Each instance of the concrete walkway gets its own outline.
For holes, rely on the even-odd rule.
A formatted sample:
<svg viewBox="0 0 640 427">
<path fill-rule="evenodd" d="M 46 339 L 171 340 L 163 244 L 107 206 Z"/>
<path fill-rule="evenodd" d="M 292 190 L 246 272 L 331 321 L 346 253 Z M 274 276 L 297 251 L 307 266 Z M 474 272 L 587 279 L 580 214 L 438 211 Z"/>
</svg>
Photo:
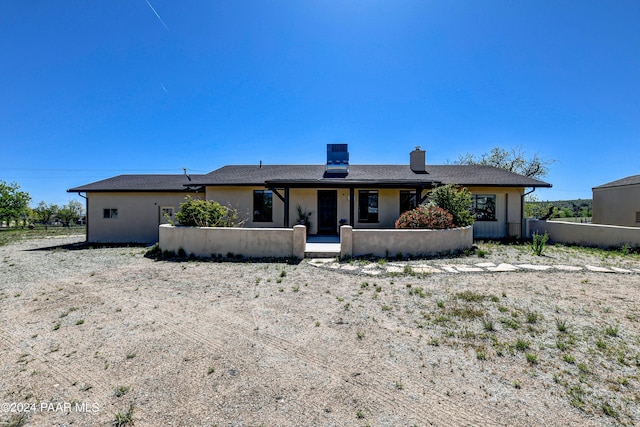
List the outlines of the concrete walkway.
<svg viewBox="0 0 640 427">
<path fill-rule="evenodd" d="M 322 258 L 340 256 L 341 248 L 339 237 L 335 236 L 311 236 L 307 238 L 305 250 L 305 257 L 308 258 L 315 258 L 313 257 Z"/>
<path fill-rule="evenodd" d="M 432 263 L 418 262 L 414 263 L 404 262 L 363 262 L 359 261 L 349 262 L 339 262 L 334 258 L 313 258 L 307 262 L 316 267 L 374 276 L 388 274 L 449 274 L 472 273 L 487 273 L 524 271 L 575 272 L 586 271 L 603 273 L 626 274 L 640 274 L 640 268 L 629 269 L 614 267 L 603 267 L 590 265 L 578 266 L 559 264 L 548 265 L 544 264 L 517 264 L 485 262 L 473 264 L 443 263 L 436 261 Z"/>
</svg>

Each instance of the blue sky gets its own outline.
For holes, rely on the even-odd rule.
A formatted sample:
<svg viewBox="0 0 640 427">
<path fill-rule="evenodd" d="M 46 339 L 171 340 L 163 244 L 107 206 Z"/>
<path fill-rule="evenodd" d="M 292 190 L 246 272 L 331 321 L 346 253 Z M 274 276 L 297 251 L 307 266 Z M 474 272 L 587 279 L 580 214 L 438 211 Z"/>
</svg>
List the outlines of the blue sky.
<svg viewBox="0 0 640 427">
<path fill-rule="evenodd" d="M 416 144 L 427 150 L 427 164 L 451 163 L 464 153 L 482 154 L 497 146 L 508 148 L 522 146 L 525 153 L 555 160 L 546 179 L 554 188 L 536 191 L 541 200 L 591 198 L 591 187 L 640 172 L 640 1 L 330 1 L 262 1 L 78 0 L 72 1 L 4 0 L 0 6 L 0 180 L 19 183 L 34 199 L 61 204 L 78 197 L 67 193 L 65 189 L 124 173 L 181 173 L 184 166 L 192 173 L 206 173 L 226 164 L 322 164 L 326 158 L 326 143 L 348 143 L 352 164 L 408 163 L 408 154 Z"/>
</svg>

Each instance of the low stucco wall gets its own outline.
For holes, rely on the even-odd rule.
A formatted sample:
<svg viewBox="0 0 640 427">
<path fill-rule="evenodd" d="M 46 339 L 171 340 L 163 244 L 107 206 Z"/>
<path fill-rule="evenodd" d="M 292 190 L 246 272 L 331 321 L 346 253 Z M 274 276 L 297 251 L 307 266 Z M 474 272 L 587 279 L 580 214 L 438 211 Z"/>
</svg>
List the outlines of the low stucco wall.
<svg viewBox="0 0 640 427">
<path fill-rule="evenodd" d="M 354 256 L 372 255 L 381 257 L 394 256 L 399 253 L 405 255 L 435 255 L 460 251 L 473 245 L 473 226 L 446 230 L 427 230 L 385 229 L 354 229 L 350 226 L 342 226 L 341 231 L 341 256 L 345 257 Z"/>
<path fill-rule="evenodd" d="M 598 224 L 587 224 L 556 221 L 532 220 L 528 220 L 527 225 L 528 232 L 527 234 L 530 238 L 534 233 L 543 234 L 547 231 L 550 241 L 558 243 L 571 244 L 575 244 L 585 246 L 595 246 L 604 248 L 619 247 L 627 244 L 633 247 L 640 247 L 640 228 L 634 227 L 617 226 Z"/>
<path fill-rule="evenodd" d="M 225 256 L 230 253 L 252 258 L 275 257 L 290 257 L 303 258 L 306 242 L 306 229 L 303 225 L 292 228 L 246 228 L 202 227 L 185 227 L 166 225 L 160 225 L 159 230 L 159 243 L 160 249 L 176 252 L 181 248 L 189 255 L 201 257 L 208 257 L 220 255 Z"/>
</svg>

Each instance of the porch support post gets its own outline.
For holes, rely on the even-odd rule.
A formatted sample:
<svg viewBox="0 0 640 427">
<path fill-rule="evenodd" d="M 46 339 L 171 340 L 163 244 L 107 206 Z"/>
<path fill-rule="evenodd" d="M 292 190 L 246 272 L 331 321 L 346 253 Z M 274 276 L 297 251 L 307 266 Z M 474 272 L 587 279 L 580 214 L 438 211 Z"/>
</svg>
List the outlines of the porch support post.
<svg viewBox="0 0 640 427">
<path fill-rule="evenodd" d="M 285 186 L 284 191 L 284 196 L 281 195 L 276 188 L 270 188 L 270 189 L 284 204 L 284 227 L 287 228 L 289 227 L 289 188 Z"/>
<path fill-rule="evenodd" d="M 349 220 L 349 224 L 353 227 L 355 224 L 355 210 L 354 206 L 355 200 L 354 193 L 355 195 L 354 187 L 350 187 L 349 190 L 350 209 L 349 213 L 350 217 Z"/>
<path fill-rule="evenodd" d="M 417 205 L 421 205 L 426 200 L 428 193 L 423 196 L 422 195 L 423 188 L 416 188 L 416 199 Z"/>
<path fill-rule="evenodd" d="M 285 201 L 284 197 L 280 194 L 276 188 L 270 188 L 270 189 L 280 200 L 284 202 Z"/>
<path fill-rule="evenodd" d="M 284 227 L 287 228 L 289 227 L 289 219 L 290 221 L 289 215 L 290 197 L 290 192 L 288 187 L 287 187 L 283 190 L 285 191 L 284 200 Z"/>
</svg>

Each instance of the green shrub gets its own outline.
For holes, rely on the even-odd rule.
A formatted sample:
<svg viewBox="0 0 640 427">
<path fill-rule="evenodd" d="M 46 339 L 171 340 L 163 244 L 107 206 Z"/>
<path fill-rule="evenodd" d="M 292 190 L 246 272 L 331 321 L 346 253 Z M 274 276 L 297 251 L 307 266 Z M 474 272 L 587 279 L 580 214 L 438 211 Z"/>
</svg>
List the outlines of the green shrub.
<svg viewBox="0 0 640 427">
<path fill-rule="evenodd" d="M 465 188 L 452 184 L 448 184 L 436 188 L 430 191 L 429 196 L 430 204 L 448 211 L 452 216 L 455 227 L 465 227 L 473 224 L 474 220 L 473 216 L 470 210 L 472 203 L 471 193 Z"/>
<path fill-rule="evenodd" d="M 179 212 L 177 212 L 176 217 L 180 225 L 187 226 L 210 227 L 228 227 L 241 226 L 244 222 L 239 217 L 237 210 L 219 204 L 219 202 L 194 199 L 187 195 L 186 201 L 180 206 Z"/>
<path fill-rule="evenodd" d="M 533 234 L 532 249 L 533 253 L 538 256 L 542 256 L 543 253 L 546 248 L 546 245 L 549 237 L 546 231 L 543 235 L 539 235 L 537 232 Z"/>
<path fill-rule="evenodd" d="M 424 205 L 410 211 L 405 212 L 396 220 L 395 227 L 397 229 L 445 229 L 455 227 L 452 214 L 443 209 L 435 206 L 424 206 Z"/>
</svg>

